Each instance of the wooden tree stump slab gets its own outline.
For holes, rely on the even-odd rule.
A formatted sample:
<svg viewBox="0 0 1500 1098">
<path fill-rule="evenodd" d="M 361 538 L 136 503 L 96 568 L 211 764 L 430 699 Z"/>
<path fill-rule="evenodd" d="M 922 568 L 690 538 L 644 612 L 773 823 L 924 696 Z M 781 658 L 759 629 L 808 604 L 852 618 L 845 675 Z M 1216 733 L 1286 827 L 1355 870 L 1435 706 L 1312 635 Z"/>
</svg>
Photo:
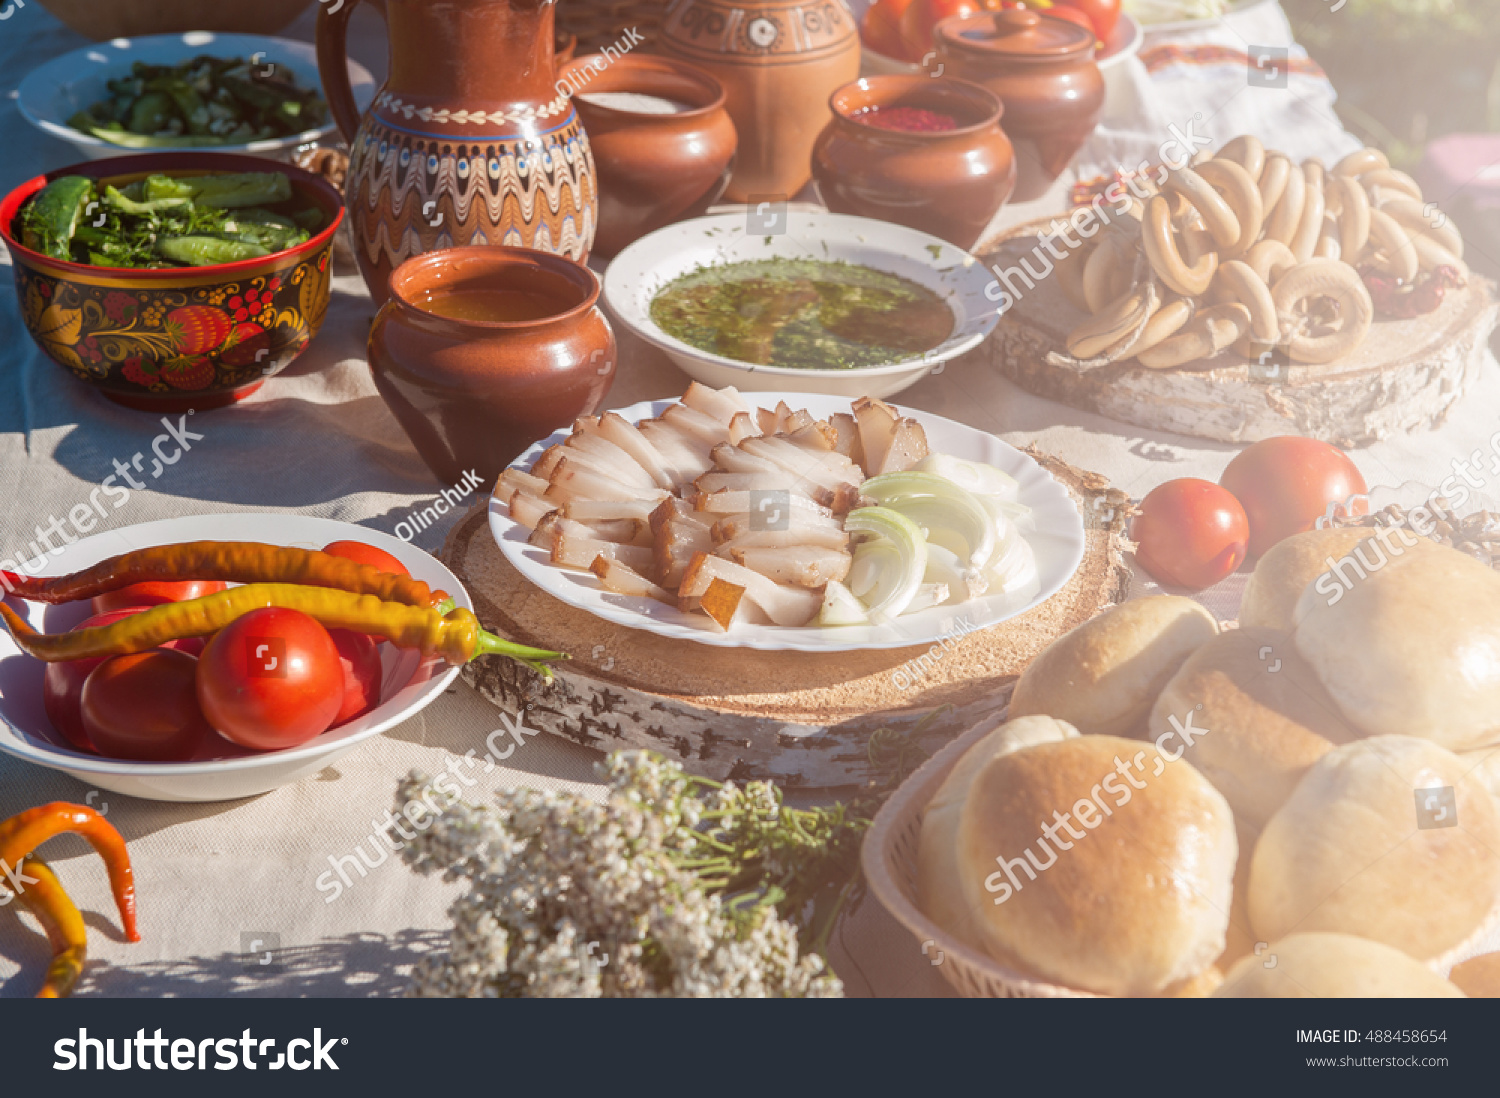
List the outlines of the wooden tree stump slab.
<svg viewBox="0 0 1500 1098">
<path fill-rule="evenodd" d="M 786 785 L 820 788 L 857 784 L 870 776 L 867 741 L 877 727 L 904 728 L 949 705 L 930 725 L 931 734 L 949 738 L 1004 706 L 1019 672 L 1053 639 L 1126 596 L 1130 574 L 1124 562 L 1127 497 L 1101 477 L 1028 449 L 1068 489 L 1078 503 L 1088 526 L 1084 561 L 1066 586 L 1038 608 L 993 628 L 952 636 L 941 646 L 819 655 L 715 648 L 622 627 L 556 600 L 520 575 L 495 545 L 487 522 L 488 500 L 481 502 L 453 528 L 442 557 L 464 583 L 486 628 L 512 639 L 569 653 L 574 658 L 558 665 L 552 684 L 513 660 L 483 659 L 467 665 L 463 674 L 479 692 L 509 713 L 524 710 L 527 725 L 603 751 L 644 746 L 678 760 L 691 772 L 715 778 L 772 778 Z"/>
<path fill-rule="evenodd" d="M 1029 392 L 1139 427 L 1226 442 L 1247 443 L 1286 433 L 1318 438 L 1345 448 L 1440 426 L 1481 371 L 1488 339 L 1500 314 L 1496 283 L 1474 274 L 1465 288 L 1450 290 L 1436 313 L 1408 320 L 1377 320 L 1363 344 L 1346 359 L 1322 366 L 1290 364 L 1275 377 L 1233 352 L 1171 370 L 1148 370 L 1129 360 L 1082 374 L 1048 363 L 1047 354 L 1063 349 L 1065 336 L 1086 317 L 1063 296 L 1056 278 L 1044 277 L 1029 290 L 1022 278 L 1012 275 L 1011 284 L 1023 292 L 1005 313 L 993 336 L 994 360 L 999 370 Z M 991 243 L 984 262 L 1000 270 L 1016 268 L 1025 256 L 1031 272 L 1050 275 L 1048 252 L 1032 255 L 1040 234 L 1049 231 L 1053 218 L 1020 225 Z"/>
</svg>

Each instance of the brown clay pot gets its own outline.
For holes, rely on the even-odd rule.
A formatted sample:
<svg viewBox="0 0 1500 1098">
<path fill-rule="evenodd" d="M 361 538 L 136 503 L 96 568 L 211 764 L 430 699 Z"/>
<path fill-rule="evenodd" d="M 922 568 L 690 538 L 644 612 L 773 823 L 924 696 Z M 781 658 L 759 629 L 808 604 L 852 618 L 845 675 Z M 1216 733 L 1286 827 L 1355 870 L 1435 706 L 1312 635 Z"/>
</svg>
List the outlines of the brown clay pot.
<svg viewBox="0 0 1500 1098">
<path fill-rule="evenodd" d="M 735 127 L 726 110 L 723 87 L 711 75 L 696 66 L 667 57 L 628 54 L 607 62 L 600 54 L 578 58 L 560 69 L 559 82 L 575 89 L 574 105 L 589 137 L 599 182 L 599 213 L 593 253 L 610 257 L 641 236 L 679 220 L 699 216 L 723 194 L 733 167 L 737 142 Z M 611 92 L 639 93 L 668 99 L 690 108 L 674 114 L 643 113 L 589 102 L 588 95 Z"/>
<path fill-rule="evenodd" d="M 375 302 L 384 302 L 391 271 L 412 256 L 455 246 L 485 244 L 536 248 L 584 262 L 595 233 L 597 195 L 590 149 L 568 94 L 555 86 L 554 0 L 383 0 L 390 50 L 389 76 L 368 112 L 359 115 L 348 81 L 345 54 L 347 22 L 358 0 L 320 6 L 317 28 L 319 68 L 332 113 L 351 151 L 345 188 L 350 227 L 360 268 Z"/>
<path fill-rule="evenodd" d="M 934 29 L 936 52 L 946 74 L 984 85 L 1004 103 L 1003 129 L 1014 145 L 1019 173 L 1012 201 L 1024 201 L 1040 197 L 1065 168 L 1095 128 L 1104 106 L 1105 85 L 1094 58 L 1095 36 L 1078 24 L 1023 8 L 943 20 Z"/>
<path fill-rule="evenodd" d="M 840 88 L 829 101 L 835 118 L 820 136 L 813 152 L 813 172 L 823 201 L 831 211 L 895 222 L 939 237 L 970 250 L 1014 189 L 1017 171 L 1011 143 L 1000 128 L 1001 102 L 984 87 L 962 81 L 936 79 L 924 75 L 866 77 Z M 918 108 L 953 117 L 957 129 L 933 132 L 911 132 L 878 128 L 857 120 L 861 112 L 896 107 Z"/>
<path fill-rule="evenodd" d="M 672 0 L 656 45 L 663 53 L 695 63 L 716 77 L 725 89 L 727 108 L 739 136 L 738 155 L 726 195 L 733 202 L 787 200 L 811 178 L 811 153 L 814 142 L 831 117 L 825 103 L 834 90 L 858 76 L 861 49 L 855 21 L 842 0 Z"/>
<path fill-rule="evenodd" d="M 369 340 L 369 362 L 377 389 L 430 469 L 445 484 L 457 484 L 471 468 L 487 483 L 533 442 L 593 411 L 603 400 L 615 373 L 616 343 L 598 303 L 600 283 L 589 269 L 552 254 L 518 248 L 474 246 L 438 252 L 408 260 L 390 276 L 390 296 L 374 323 Z M 441 290 L 517 291 L 546 298 L 556 312 L 536 321 L 490 322 L 450 319 L 421 306 L 424 295 Z"/>
</svg>

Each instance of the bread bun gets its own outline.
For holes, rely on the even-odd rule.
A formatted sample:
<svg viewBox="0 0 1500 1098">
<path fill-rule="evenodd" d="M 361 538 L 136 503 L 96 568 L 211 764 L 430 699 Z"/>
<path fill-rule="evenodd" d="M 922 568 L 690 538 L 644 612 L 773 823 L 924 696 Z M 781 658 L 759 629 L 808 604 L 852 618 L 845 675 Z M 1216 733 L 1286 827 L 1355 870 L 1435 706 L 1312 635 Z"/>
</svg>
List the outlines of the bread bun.
<svg viewBox="0 0 1500 1098">
<path fill-rule="evenodd" d="M 1390 946 L 1346 934 L 1321 932 L 1297 933 L 1272 943 L 1260 956 L 1247 956 L 1237 963 L 1212 995 L 1221 998 L 1461 998 L 1464 992 L 1419 962 Z"/>
<path fill-rule="evenodd" d="M 1343 572 L 1353 586 L 1346 587 L 1329 574 L 1304 590 L 1296 609 L 1295 645 L 1316 673 L 1348 721 L 1367 735 L 1406 735 L 1423 737 L 1455 752 L 1500 741 L 1500 574 L 1466 554 L 1418 539 L 1414 548 L 1406 548 L 1395 533 L 1385 540 L 1402 554 L 1392 555 L 1373 537 L 1356 547 Z"/>
<path fill-rule="evenodd" d="M 1215 636 L 1191 655 L 1160 694 L 1149 719 L 1149 738 L 1170 755 L 1180 751 L 1224 796 L 1237 816 L 1259 829 L 1288 798 L 1305 771 L 1336 743 L 1347 742 L 1357 737 L 1285 634 L 1244 627 Z"/>
<path fill-rule="evenodd" d="M 1083 733 L 1115 736 L 1140 734 L 1155 698 L 1189 654 L 1218 632 L 1216 619 L 1197 602 L 1181 596 L 1156 596 L 1126 601 L 1078 626 L 1053 642 L 1028 666 L 1014 689 L 1009 710 L 1012 718 L 1043 713 L 1071 723 Z"/>
<path fill-rule="evenodd" d="M 1252 927 L 1263 940 L 1272 941 L 1296 930 L 1347 933 L 1385 943 L 1419 960 L 1433 960 L 1466 941 L 1484 922 L 1500 897 L 1500 813 L 1486 790 L 1466 776 L 1466 765 L 1451 753 L 1424 739 L 1383 735 L 1334 748 L 1311 767 L 1284 806 L 1268 822 L 1256 846 L 1251 865 L 1249 904 Z"/>
<path fill-rule="evenodd" d="M 1232 813 L 1220 794 L 1186 762 L 1172 762 L 1149 744 L 1115 737 L 1086 735 L 1027 748 L 990 759 L 974 775 L 959 819 L 955 867 L 962 893 L 977 922 L 979 938 L 994 958 L 1058 984 L 1108 995 L 1154 995 L 1208 967 L 1223 949 L 1236 852 Z"/>
<path fill-rule="evenodd" d="M 1485 787 L 1493 797 L 1500 798 L 1500 746 L 1493 745 L 1463 752 L 1458 755 L 1464 763 L 1472 779 Z"/>
<path fill-rule="evenodd" d="M 957 831 L 960 814 L 974 777 L 989 760 L 1027 746 L 1078 737 L 1078 731 L 1070 725 L 1044 716 L 1030 716 L 1001 724 L 962 755 L 924 811 L 919 841 L 918 860 L 918 903 L 923 912 L 939 926 L 963 942 L 983 951 L 976 924 L 959 887 L 957 864 Z"/>
<path fill-rule="evenodd" d="M 1449 974 L 1448 981 L 1458 987 L 1469 998 L 1500 998 L 1500 953 L 1487 953 L 1454 966 Z"/>
<path fill-rule="evenodd" d="M 1260 834 L 1259 830 L 1249 825 L 1242 817 L 1236 816 L 1235 821 L 1238 852 L 1233 880 L 1233 892 L 1224 950 L 1215 961 L 1216 968 L 1223 972 L 1228 972 L 1240 958 L 1253 954 L 1259 940 L 1251 928 L 1248 903 L 1250 868 L 1254 850 Z"/>
<path fill-rule="evenodd" d="M 1336 561 L 1350 552 L 1354 546 L 1369 536 L 1369 529 L 1352 527 L 1306 531 L 1293 535 L 1276 544 L 1259 559 L 1244 588 L 1239 614 L 1239 626 L 1262 628 L 1288 633 L 1293 630 L 1295 607 L 1304 590 L 1327 570 L 1329 558 Z"/>
</svg>

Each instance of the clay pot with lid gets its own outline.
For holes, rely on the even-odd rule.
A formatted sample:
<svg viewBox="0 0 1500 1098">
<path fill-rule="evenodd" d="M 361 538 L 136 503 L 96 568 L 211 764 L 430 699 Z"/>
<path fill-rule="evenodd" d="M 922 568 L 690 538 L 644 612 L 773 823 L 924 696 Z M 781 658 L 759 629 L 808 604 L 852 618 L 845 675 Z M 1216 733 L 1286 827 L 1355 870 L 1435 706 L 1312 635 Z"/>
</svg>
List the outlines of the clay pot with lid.
<svg viewBox="0 0 1500 1098">
<path fill-rule="evenodd" d="M 1002 103 L 993 93 L 977 84 L 922 75 L 865 77 L 839 89 L 829 100 L 835 118 L 820 136 L 813 152 L 813 172 L 823 201 L 831 211 L 889 221 L 938 236 L 966 250 L 972 247 L 1014 189 L 1017 169 L 1011 143 L 1001 129 Z M 884 129 L 863 120 L 901 107 L 948 117 L 957 125 L 947 130 Z"/>
<path fill-rule="evenodd" d="M 406 261 L 390 276 L 390 296 L 377 317 L 369 338 L 369 362 L 377 389 L 427 465 L 443 484 L 457 484 L 470 469 L 488 483 L 534 442 L 599 407 L 615 373 L 616 347 L 613 333 L 598 304 L 600 285 L 592 271 L 561 256 L 523 248 L 471 245 L 427 254 Z M 503 321 L 460 319 L 440 313 L 431 296 L 458 291 L 515 296 L 526 318 Z"/>
<path fill-rule="evenodd" d="M 699 67 L 671 58 L 632 53 L 610 60 L 598 54 L 577 58 L 560 69 L 558 84 L 574 89 L 573 102 L 589 138 L 599 182 L 599 212 L 593 253 L 611 257 L 638 238 L 674 222 L 699 216 L 725 192 L 735 161 L 737 133 L 725 105 L 725 93 L 719 81 Z M 652 111 L 615 97 L 622 95 L 649 96 L 679 108 L 669 113 Z"/>
<path fill-rule="evenodd" d="M 947 74 L 978 83 L 995 93 L 1005 106 L 1002 127 L 1016 148 L 1018 178 L 1013 201 L 1024 201 L 1040 197 L 1065 168 L 1095 128 L 1104 108 L 1105 85 L 1095 60 L 1095 37 L 1080 25 L 1026 8 L 942 20 L 934 30 L 936 52 Z"/>
</svg>

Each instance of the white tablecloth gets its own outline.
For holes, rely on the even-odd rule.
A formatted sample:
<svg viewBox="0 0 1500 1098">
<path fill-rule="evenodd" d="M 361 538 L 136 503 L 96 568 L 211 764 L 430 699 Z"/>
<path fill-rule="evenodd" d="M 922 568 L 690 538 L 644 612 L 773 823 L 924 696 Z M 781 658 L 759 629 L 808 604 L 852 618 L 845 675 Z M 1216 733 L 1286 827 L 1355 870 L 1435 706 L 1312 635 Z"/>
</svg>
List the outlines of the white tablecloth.
<svg viewBox="0 0 1500 1098">
<path fill-rule="evenodd" d="M 442 945 L 453 887 L 418 877 L 391 860 L 360 877 L 332 904 L 315 883 L 337 858 L 350 854 L 385 816 L 397 778 L 415 766 L 435 773 L 501 726 L 495 709 L 462 684 L 427 710 L 311 780 L 253 799 L 226 804 L 168 805 L 103 794 L 49 771 L 0 757 L 0 818 L 48 800 L 88 801 L 106 813 L 128 840 L 136 870 L 144 942 L 122 942 L 101 866 L 80 840 L 60 837 L 44 849 L 91 926 L 90 962 L 80 994 L 137 995 L 381 995 L 398 991 L 415 956 Z M 324 331 L 298 363 L 241 406 L 195 417 L 203 442 L 108 520 L 113 527 L 183 514 L 229 510 L 292 511 L 357 522 L 386 532 L 441 491 L 375 393 L 362 352 L 373 308 L 357 275 L 341 274 Z M 24 334 L 13 289 L 7 279 L 0 294 L 0 560 L 23 550 L 35 526 L 83 501 L 119 458 L 127 460 L 161 430 L 156 418 L 110 405 L 41 356 Z M 979 355 L 904 393 L 902 402 L 992 431 L 1016 445 L 1033 442 L 1076 465 L 1101 471 L 1136 497 L 1170 476 L 1198 475 L 1216 479 L 1234 448 L 1144 432 L 1024 394 L 995 373 Z M 946 987 L 912 939 L 869 900 L 835 937 L 835 962 L 852 995 L 946 994 Z M 1370 484 L 1440 483 L 1456 457 L 1489 443 L 1500 384 L 1493 367 L 1442 432 L 1383 442 L 1353 454 Z M 482 790 L 520 782 L 547 788 L 592 789 L 593 752 L 543 735 L 480 780 Z M 0 93 L 9 95 L 30 66 L 84 43 L 30 4 L 0 26 Z M 0 106 L 0 188 L 75 160 L 70 147 L 35 133 L 10 103 Z M 14 906 L 0 910 L 0 994 L 33 995 L 49 954 L 44 940 Z M 679 392 L 686 380 L 655 353 L 625 341 L 612 407 Z M 382 27 L 367 6 L 356 15 L 352 52 L 377 73 L 384 72 Z M 1010 224 L 1062 209 L 1065 178 L 1050 197 L 1002 212 Z M 1288 34 L 1274 2 L 1256 35 Z M 427 529 L 415 540 L 430 551 L 440 547 L 448 524 Z M 255 966 L 248 955 L 255 940 L 275 952 L 272 966 Z M 1320 129 L 1325 148 L 1340 141 L 1329 114 Z M 288 33 L 310 39 L 310 16 Z"/>
</svg>

